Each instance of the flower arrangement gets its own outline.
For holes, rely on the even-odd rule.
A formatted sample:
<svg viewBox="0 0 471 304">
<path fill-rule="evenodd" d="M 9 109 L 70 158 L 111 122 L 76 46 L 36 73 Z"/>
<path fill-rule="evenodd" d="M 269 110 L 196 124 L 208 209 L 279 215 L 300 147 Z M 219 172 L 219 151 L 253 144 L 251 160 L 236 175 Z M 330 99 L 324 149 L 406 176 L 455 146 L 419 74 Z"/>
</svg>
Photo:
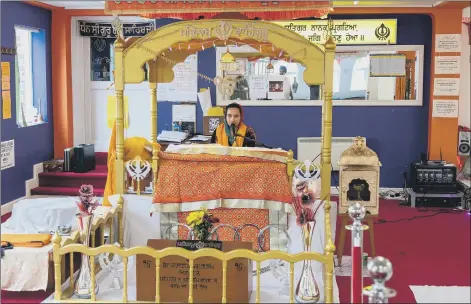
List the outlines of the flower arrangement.
<svg viewBox="0 0 471 304">
<path fill-rule="evenodd" d="M 187 225 L 191 227 L 194 232 L 196 237 L 200 240 L 207 240 L 210 235 L 210 231 L 213 227 L 215 223 L 219 223 L 219 219 L 215 217 L 205 209 L 200 209 L 202 210 L 192 212 L 187 216 L 186 221 Z"/>
<path fill-rule="evenodd" d="M 95 198 L 93 187 L 92 185 L 83 185 L 80 187 L 79 194 L 79 199 L 76 203 L 79 208 L 79 215 L 83 216 L 92 215 L 93 212 L 97 207 L 99 203 L 97 198 Z"/>
</svg>

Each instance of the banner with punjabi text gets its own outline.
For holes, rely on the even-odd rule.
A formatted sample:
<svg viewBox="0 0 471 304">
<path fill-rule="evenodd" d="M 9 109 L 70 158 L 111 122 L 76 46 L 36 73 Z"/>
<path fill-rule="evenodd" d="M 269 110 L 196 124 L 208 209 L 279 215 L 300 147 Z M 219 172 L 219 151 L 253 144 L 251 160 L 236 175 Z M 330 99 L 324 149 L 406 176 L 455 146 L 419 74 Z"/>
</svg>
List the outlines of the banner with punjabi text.
<svg viewBox="0 0 471 304">
<path fill-rule="evenodd" d="M 333 20 L 334 24 L 332 35 L 334 40 L 337 45 L 384 45 L 397 43 L 397 19 L 365 19 L 361 20 L 355 19 L 347 19 L 343 20 Z M 324 44 L 326 40 L 327 28 L 327 20 L 305 20 L 301 21 L 274 21 L 272 22 L 298 33 L 312 42 L 318 44 Z"/>
</svg>

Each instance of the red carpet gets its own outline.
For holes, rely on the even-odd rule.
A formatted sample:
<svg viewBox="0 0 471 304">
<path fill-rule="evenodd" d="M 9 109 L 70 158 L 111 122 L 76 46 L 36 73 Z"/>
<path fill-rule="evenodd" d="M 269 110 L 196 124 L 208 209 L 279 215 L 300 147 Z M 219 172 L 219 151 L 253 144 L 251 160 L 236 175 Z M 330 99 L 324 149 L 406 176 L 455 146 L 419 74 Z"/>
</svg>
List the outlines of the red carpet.
<svg viewBox="0 0 471 304">
<path fill-rule="evenodd" d="M 80 186 L 84 184 L 89 184 L 94 186 L 94 193 L 98 196 L 103 196 L 105 186 L 107 177 L 107 153 L 102 153 L 100 152 L 95 154 L 96 160 L 96 169 L 85 173 L 61 172 L 44 172 L 39 174 L 39 187 L 30 190 L 32 195 L 55 195 L 76 196 Z"/>
<path fill-rule="evenodd" d="M 464 212 L 454 212 L 448 209 L 424 208 L 418 209 L 402 206 L 396 201 L 381 200 L 380 215 L 375 225 L 375 237 L 377 254 L 390 259 L 393 264 L 394 273 L 392 279 L 387 283 L 388 287 L 395 289 L 398 293 L 396 297 L 390 300 L 390 303 L 416 303 L 413 294 L 408 286 L 412 285 L 459 286 L 470 286 L 470 224 L 471 216 Z M 1 303 L 40 303 L 54 291 L 22 292 L 18 293 L 1 291 L 2 298 Z M 350 277 L 337 277 L 341 303 L 350 303 Z M 350 235 L 348 231 L 347 234 L 344 255 L 350 255 Z M 370 251 L 368 236 L 366 234 L 364 246 L 366 252 Z M 371 280 L 367 278 L 364 284 L 366 286 L 372 284 Z M 337 220 L 337 237 L 340 231 L 340 224 Z"/>
<path fill-rule="evenodd" d="M 471 216 L 465 212 L 454 212 L 450 209 L 425 208 L 417 209 L 399 205 L 397 201 L 381 200 L 380 215 L 375 225 L 376 255 L 390 259 L 394 272 L 392 278 L 386 285 L 399 293 L 389 303 L 415 303 L 415 299 L 409 285 L 460 286 L 471 286 L 470 271 L 470 226 Z M 350 303 L 350 277 L 337 277 L 340 294 L 341 303 Z M 350 255 L 350 232 L 347 231 L 344 255 Z M 364 250 L 370 254 L 369 236 L 365 234 Z M 373 280 L 366 278 L 364 282 L 365 286 L 371 285 Z M 337 238 L 340 231 L 340 224 L 337 220 Z M 440 212 L 450 212 L 448 213 L 436 214 Z"/>
</svg>

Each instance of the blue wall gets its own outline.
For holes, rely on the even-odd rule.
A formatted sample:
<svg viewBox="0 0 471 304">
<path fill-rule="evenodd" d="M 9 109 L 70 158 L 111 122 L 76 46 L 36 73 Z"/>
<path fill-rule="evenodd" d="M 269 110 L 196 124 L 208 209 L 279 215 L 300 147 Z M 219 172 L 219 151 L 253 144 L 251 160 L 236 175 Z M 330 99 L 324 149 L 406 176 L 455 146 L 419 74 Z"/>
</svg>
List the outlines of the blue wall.
<svg viewBox="0 0 471 304">
<path fill-rule="evenodd" d="M 420 153 L 427 151 L 428 131 L 428 112 L 429 106 L 432 23 L 431 17 L 426 15 L 367 15 L 343 16 L 339 15 L 331 18 L 336 19 L 375 19 L 396 18 L 398 22 L 398 45 L 424 45 L 424 52 L 423 107 L 351 107 L 343 106 L 334 108 L 333 115 L 333 136 L 342 137 L 365 136 L 369 147 L 377 152 L 382 163 L 380 187 L 402 187 L 403 183 L 402 172 L 408 170 L 410 163 L 420 158 Z M 319 137 L 321 133 L 321 107 L 245 107 L 245 121 L 255 129 L 258 140 L 269 146 L 280 147 L 287 149 L 293 149 L 296 156 L 297 137 Z M 210 77 L 216 77 L 215 48 L 198 52 L 198 68 L 199 72 Z M 162 130 L 171 125 L 171 107 L 173 103 L 167 103 L 161 102 L 159 108 L 158 130 Z M 215 86 L 199 78 L 197 85 L 201 88 L 211 87 L 212 99 L 215 104 L 216 92 Z M 202 133 L 202 113 L 200 107 L 197 107 L 197 131 Z M 159 19 L 156 26 L 161 26 L 177 20 Z"/>
<path fill-rule="evenodd" d="M 52 119 L 45 124 L 22 128 L 18 128 L 16 122 L 16 102 L 15 73 L 14 69 L 15 63 L 15 56 L 1 54 L 1 62 L 6 61 L 11 63 L 11 75 L 12 119 L 1 120 L 1 141 L 15 139 L 15 167 L 1 171 L 1 204 L 7 203 L 18 198 L 25 196 L 25 181 L 33 177 L 33 165 L 53 158 L 53 130 Z M 46 93 L 36 93 L 42 95 L 41 102 L 45 106 L 47 101 L 47 117 L 52 117 L 51 76 L 51 45 L 50 41 L 51 25 L 51 12 L 22 2 L 0 1 L 1 13 L 1 45 L 7 47 L 15 47 L 15 33 L 14 26 L 19 25 L 41 29 L 45 31 L 46 37 L 44 42 L 46 46 L 46 70 L 41 71 L 40 76 L 47 82 L 47 88 Z"/>
</svg>

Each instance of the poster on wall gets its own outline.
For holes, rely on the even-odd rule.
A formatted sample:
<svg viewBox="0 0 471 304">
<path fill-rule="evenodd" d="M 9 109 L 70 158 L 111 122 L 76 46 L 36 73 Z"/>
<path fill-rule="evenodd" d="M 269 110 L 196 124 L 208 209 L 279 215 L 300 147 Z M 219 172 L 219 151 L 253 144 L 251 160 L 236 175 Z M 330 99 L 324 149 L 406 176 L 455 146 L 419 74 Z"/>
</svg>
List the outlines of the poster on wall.
<svg viewBox="0 0 471 304">
<path fill-rule="evenodd" d="M 438 34 L 436 35 L 435 44 L 435 51 L 436 53 L 445 52 L 461 52 L 461 34 Z"/>
<path fill-rule="evenodd" d="M 10 88 L 11 74 L 10 70 L 11 70 L 10 62 L 1 62 L 2 84 L 2 118 L 5 119 L 9 119 L 12 117 L 11 106 L 11 92 Z"/>
<path fill-rule="evenodd" d="M 370 54 L 370 77 L 401 77 L 406 76 L 406 56 L 402 54 L 388 54 L 384 55 L 380 54 Z"/>
<path fill-rule="evenodd" d="M 457 100 L 433 100 L 433 106 L 432 117 L 449 118 L 457 118 L 458 116 L 458 105 L 459 101 Z"/>
<path fill-rule="evenodd" d="M 460 56 L 436 56 L 435 59 L 435 74 L 459 74 L 460 72 Z"/>
<path fill-rule="evenodd" d="M 459 96 L 459 78 L 435 78 L 434 81 L 434 91 L 433 95 L 436 96 Z"/>
<path fill-rule="evenodd" d="M 15 165 L 15 155 L 14 144 L 14 140 L 11 140 L 7 141 L 1 142 L 1 170 L 3 170 L 14 167 Z"/>
<path fill-rule="evenodd" d="M 158 101 L 197 102 L 197 69 L 198 65 L 197 58 L 197 54 L 194 54 L 187 57 L 185 61 L 177 64 L 173 67 L 174 75 L 173 81 L 169 83 L 159 83 L 157 87 L 157 95 Z"/>
</svg>

